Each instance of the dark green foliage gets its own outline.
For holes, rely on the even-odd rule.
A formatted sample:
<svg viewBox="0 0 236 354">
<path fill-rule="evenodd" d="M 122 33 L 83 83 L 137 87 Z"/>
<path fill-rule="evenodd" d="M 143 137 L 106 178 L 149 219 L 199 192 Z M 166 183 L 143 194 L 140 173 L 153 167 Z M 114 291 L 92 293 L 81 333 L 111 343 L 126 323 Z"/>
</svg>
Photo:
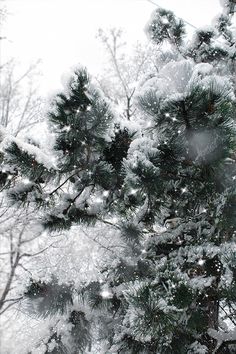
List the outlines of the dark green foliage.
<svg viewBox="0 0 236 354">
<path fill-rule="evenodd" d="M 156 214 L 155 210 L 147 210 L 147 212 L 142 217 L 140 221 L 144 223 L 145 226 L 146 224 L 148 228 L 149 227 L 155 223 L 155 218 Z"/>
<path fill-rule="evenodd" d="M 200 62 L 199 58 L 199 54 L 201 56 L 201 60 L 204 62 L 213 62 L 217 59 L 215 58 L 219 58 L 223 60 L 227 58 L 228 56 L 228 52 L 224 49 L 220 47 L 216 46 L 213 46 L 209 48 L 204 47 L 200 49 L 196 55 L 196 49 L 195 47 L 190 50 L 187 54 L 193 58 L 194 58 L 196 62 Z M 201 45 L 201 41 L 198 45 L 199 46 Z"/>
<path fill-rule="evenodd" d="M 172 12 L 161 8 L 156 10 L 153 15 L 152 19 L 147 28 L 148 34 L 153 41 L 157 44 L 159 44 L 166 40 L 173 44 L 178 46 L 182 44 L 183 35 L 185 34 L 184 24 L 182 20 L 176 18 Z"/>
<path fill-rule="evenodd" d="M 112 188 L 114 184 L 116 176 L 113 169 L 110 164 L 105 161 L 100 161 L 102 162 L 98 162 L 94 168 L 93 172 L 93 176 L 95 183 L 99 185 L 106 190 L 108 190 Z"/>
<path fill-rule="evenodd" d="M 201 30 L 203 29 L 196 31 L 196 36 L 198 41 L 202 43 L 204 42 L 208 45 L 214 36 L 214 30 L 209 29 L 207 30 Z"/>
<path fill-rule="evenodd" d="M 120 307 L 121 303 L 120 299 L 117 297 L 115 293 L 109 292 L 109 296 L 104 296 L 104 286 L 105 284 L 98 282 L 92 282 L 87 285 L 88 286 L 83 287 L 79 294 L 81 297 L 84 303 L 88 303 L 92 310 L 97 310 L 101 311 L 105 310 L 107 311 L 111 311 L 111 313 L 116 313 Z M 109 290 L 106 290 L 105 294 L 106 295 L 106 292 Z"/>
<path fill-rule="evenodd" d="M 79 110 L 84 113 L 91 104 L 91 102 L 87 94 L 87 88 L 89 81 L 88 75 L 85 69 L 74 71 L 74 75 L 71 79 L 69 83 L 69 97 L 62 93 L 57 95 L 55 100 L 56 110 L 49 113 L 49 117 L 52 122 L 58 126 L 58 128 L 62 128 L 68 125 L 72 115 L 78 112 L 76 111 Z"/>
<path fill-rule="evenodd" d="M 139 336 L 140 335 L 141 339 L 147 337 L 145 336 L 150 336 L 154 338 L 158 338 L 158 337 L 174 330 L 178 316 L 178 312 L 176 308 L 176 311 L 168 311 L 166 308 L 168 305 L 165 300 L 158 297 L 157 298 L 158 288 L 153 287 L 151 283 L 148 283 L 136 290 L 132 291 L 132 287 L 130 293 L 125 295 L 126 299 L 129 304 L 129 310 L 127 311 L 132 311 L 135 321 L 132 325 L 132 333 Z"/>
<path fill-rule="evenodd" d="M 17 169 L 13 168 L 15 167 L 11 168 L 10 165 L 2 165 L 0 168 L 0 186 L 2 189 L 7 188 L 11 185 L 13 181 L 17 176 L 18 172 L 17 173 Z"/>
<path fill-rule="evenodd" d="M 80 70 L 75 72 L 69 84 L 68 91 L 68 97 L 63 94 L 58 95 L 54 103 L 54 108 L 49 114 L 49 118 L 53 126 L 56 126 L 58 132 L 56 142 L 55 149 L 63 152 L 63 157 L 61 165 L 62 172 L 67 172 L 73 167 L 85 169 L 89 163 L 94 153 L 103 147 L 105 147 L 104 134 L 108 128 L 112 115 L 107 104 L 90 85 L 88 76 L 86 70 Z"/>
<path fill-rule="evenodd" d="M 210 29 L 201 29 L 196 31 L 193 42 L 187 49 L 185 55 L 189 56 L 197 62 L 209 62 L 217 64 L 220 63 L 221 68 L 228 65 L 228 70 L 229 68 L 232 74 L 230 61 L 235 59 L 235 50 L 231 48 L 234 46 L 233 32 L 231 27 L 232 23 L 232 19 L 225 14 L 220 14 L 216 19 L 214 28 Z"/>
<path fill-rule="evenodd" d="M 72 325 L 71 333 L 72 339 L 72 348 L 70 349 L 70 353 L 73 354 L 84 353 L 85 349 L 90 347 L 91 343 L 90 326 L 90 322 L 87 320 L 84 312 L 80 311 L 73 310 L 70 314 L 69 321 Z"/>
<path fill-rule="evenodd" d="M 123 323 L 130 342 L 126 345 L 125 336 L 119 341 L 120 349 L 132 353 L 132 344 L 137 352 L 145 352 L 145 336 L 149 337 L 149 343 L 154 342 L 156 346 L 154 352 L 169 353 L 188 353 L 192 345 L 201 333 L 200 345 L 206 345 L 211 349 L 214 342 L 206 335 L 208 327 L 218 327 L 217 306 L 220 292 L 219 282 L 225 270 L 219 253 L 212 255 L 202 250 L 221 245 L 222 240 L 230 240 L 232 233 L 226 224 L 221 223 L 221 229 L 216 231 L 215 216 L 219 217 L 218 222 L 223 219 L 229 222 L 230 218 L 225 211 L 233 207 L 233 196 L 231 204 L 227 187 L 234 188 L 232 177 L 235 173 L 235 161 L 230 160 L 231 165 L 226 170 L 225 163 L 235 149 L 235 131 L 233 118 L 235 107 L 230 95 L 230 86 L 220 85 L 213 77 L 206 86 L 200 82 L 191 84 L 185 96 L 181 96 L 157 98 L 152 91 L 140 99 L 141 107 L 152 117 L 154 124 L 152 132 L 160 132 L 161 136 L 158 142 L 153 141 L 149 149 L 143 150 L 141 143 L 136 160 L 127 158 L 124 165 L 126 174 L 125 183 L 127 201 L 125 205 L 133 211 L 146 200 L 139 197 L 143 194 L 148 200 L 148 209 L 140 221 L 145 221 L 145 217 L 151 214 L 149 225 L 160 219 L 163 206 L 168 210 L 167 218 L 179 217 L 179 222 L 173 228 L 161 234 L 153 235 L 145 246 L 145 252 L 137 258 L 146 260 L 147 272 L 139 272 L 136 259 L 131 262 L 121 259 L 112 273 L 114 286 L 128 285 L 128 289 L 125 293 L 125 302 L 121 299 L 126 312 Z M 133 227 L 121 228 L 122 236 L 128 247 L 131 240 L 136 243 L 136 232 Z M 132 201 L 127 196 L 131 187 L 135 191 Z M 229 201 L 222 197 L 222 192 L 228 195 Z M 193 284 L 201 283 L 200 289 L 195 288 Z M 220 202 L 222 206 L 217 208 L 218 198 L 222 198 Z M 168 117 L 175 117 L 174 121 Z M 154 282 L 154 273 L 157 277 Z M 161 340 L 165 337 L 165 343 Z"/>
<path fill-rule="evenodd" d="M 127 243 L 135 244 L 139 244 L 142 237 L 142 231 L 139 226 L 129 222 L 127 223 L 123 223 L 121 226 L 121 236 L 125 239 Z"/>
<path fill-rule="evenodd" d="M 137 340 L 142 348 L 145 334 L 156 343 L 156 352 L 165 353 L 188 353 L 192 344 L 200 337 L 199 345 L 204 345 L 211 353 L 215 343 L 207 333 L 209 327 L 218 329 L 219 321 L 218 300 L 222 293 L 219 285 L 226 267 L 221 258 L 225 240 L 230 248 L 234 227 L 229 224 L 234 217 L 234 188 L 235 161 L 230 157 L 235 149 L 235 127 L 233 119 L 235 110 L 235 105 L 232 99 L 232 88 L 228 85 L 220 85 L 216 78 L 211 77 L 205 86 L 201 81 L 192 82 L 185 95 L 175 95 L 174 99 L 170 97 L 154 95 L 152 90 L 140 99 L 141 106 L 154 122 L 152 133 L 161 133 L 158 143 L 154 140 L 143 154 L 142 144 L 136 159 L 125 162 L 127 176 L 125 180 L 127 191 L 130 186 L 135 189 L 138 196 L 144 191 L 148 200 L 147 214 L 154 211 L 153 222 L 159 219 L 164 206 L 168 211 L 167 218 L 178 218 L 179 222 L 160 234 L 152 235 L 145 246 L 145 252 L 141 257 L 148 260 L 149 272 L 142 277 L 137 271 L 133 291 L 131 284 L 135 266 L 123 261 L 118 264 L 113 274 L 119 287 L 121 283 L 130 284 L 125 296 L 127 308 L 124 323 L 128 333 Z M 212 254 L 209 250 L 215 247 L 223 247 Z M 228 295 L 235 290 L 232 286 L 227 286 Z M 155 282 L 151 276 L 155 268 L 157 276 Z M 129 244 L 129 230 L 127 230 L 127 244 Z M 222 296 L 222 305 L 227 297 Z M 122 338 L 119 345 L 124 345 Z M 161 340 L 165 336 L 165 343 Z M 175 348 L 178 341 L 179 348 Z"/>
<path fill-rule="evenodd" d="M 63 284 L 58 284 L 57 278 L 53 277 L 51 282 L 34 281 L 33 278 L 24 294 L 24 295 L 34 303 L 34 311 L 35 307 L 39 313 L 44 316 L 52 315 L 56 313 L 64 314 L 69 307 L 73 304 L 73 287 Z M 85 312 L 74 310 L 69 313 L 68 321 L 72 326 L 70 331 L 71 337 L 70 342 L 65 345 L 62 340 L 62 335 L 55 332 L 55 329 L 52 329 L 53 333 L 50 337 L 46 344 L 47 348 L 52 342 L 56 344 L 51 352 L 49 347 L 45 353 L 46 354 L 52 353 L 55 354 L 71 354 L 84 353 L 85 349 L 90 347 L 91 343 L 90 322 L 86 319 Z"/>
<path fill-rule="evenodd" d="M 223 36 L 227 41 L 232 42 L 233 40 L 233 36 L 232 31 L 229 30 L 231 23 L 230 17 L 223 14 L 220 14 L 216 22 L 216 27 L 217 29 Z"/>
<path fill-rule="evenodd" d="M 112 189 L 117 179 L 112 165 L 105 158 L 103 152 L 107 146 L 105 135 L 113 117 L 108 105 L 96 90 L 92 87 L 86 70 L 81 69 L 76 71 L 68 84 L 67 94 L 62 93 L 57 96 L 48 115 L 52 128 L 56 134 L 56 143 L 54 148 L 58 153 L 58 168 L 47 169 L 41 161 L 44 157 L 38 147 L 27 144 L 21 146 L 14 142 L 5 150 L 5 158 L 8 163 L 16 166 L 17 180 L 13 187 L 9 189 L 8 197 L 13 201 L 28 202 L 37 202 L 38 206 L 43 206 L 46 210 L 46 215 L 41 217 L 43 225 L 52 231 L 56 231 L 70 228 L 73 223 L 80 223 L 93 224 L 97 218 L 90 207 L 91 202 L 84 200 L 80 206 L 76 204 L 83 193 L 87 193 L 88 200 L 94 192 Z M 48 188 L 49 183 L 53 183 L 54 187 L 50 193 L 44 194 L 42 190 Z M 70 195 L 64 198 L 64 190 L 70 190 Z M 2 175 L 2 180 L 7 184 L 7 176 Z"/>
<path fill-rule="evenodd" d="M 90 84 L 88 76 L 85 70 L 80 70 L 75 72 L 68 86 L 68 92 L 67 96 L 62 94 L 57 97 L 54 103 L 54 107 L 49 114 L 49 118 L 53 126 L 56 126 L 57 134 L 55 149 L 62 153 L 60 161 L 60 176 L 66 175 L 62 186 L 73 186 L 74 191 L 69 199 L 60 205 L 56 205 L 55 213 L 49 213 L 43 225 L 51 230 L 69 229 L 72 224 L 77 223 L 93 224 L 96 220 L 96 216 L 89 206 L 91 203 L 84 201 L 81 206 L 77 206 L 77 202 L 82 194 L 91 187 L 95 192 L 97 187 L 107 190 L 112 189 L 115 178 L 114 172 L 110 164 L 105 161 L 102 151 L 106 148 L 107 143 L 104 137 L 111 123 L 112 115 L 107 104 Z M 56 187 L 56 193 L 63 195 L 63 191 Z M 93 192 L 90 192 L 87 198 L 89 199 Z"/>
<path fill-rule="evenodd" d="M 39 281 L 34 281 L 32 278 L 28 287 L 26 291 L 25 290 L 25 295 L 29 297 L 39 297 L 44 295 L 46 287 L 46 283 Z"/>
<path fill-rule="evenodd" d="M 14 142 L 12 142 L 11 145 L 6 148 L 7 160 L 8 163 L 15 166 L 17 168 L 18 172 L 19 173 L 37 183 L 44 183 L 46 178 L 51 175 L 50 174 L 54 172 L 49 170 L 42 164 L 37 161 L 37 156 L 31 154 L 27 151 L 21 148 Z"/>
<path fill-rule="evenodd" d="M 11 188 L 7 191 L 7 195 L 9 199 L 12 203 L 20 203 L 25 204 L 31 202 L 35 202 L 38 204 L 40 204 L 44 202 L 43 197 L 41 190 L 37 184 L 30 182 L 27 181 L 26 183 L 18 183 L 15 187 Z"/>
<path fill-rule="evenodd" d="M 222 217 L 221 221 L 224 228 L 228 230 L 228 234 L 234 233 L 236 226 L 236 194 L 234 190 L 231 194 L 230 192 L 224 204 L 224 206 L 222 212 Z"/>
<path fill-rule="evenodd" d="M 179 287 L 177 283 L 173 292 L 173 303 L 176 307 L 183 308 L 190 306 L 194 298 L 193 290 L 184 284 L 180 284 L 180 286 Z"/>
<path fill-rule="evenodd" d="M 109 146 L 104 150 L 104 154 L 106 161 L 110 163 L 117 172 L 121 171 L 122 163 L 123 159 L 127 157 L 127 153 L 131 142 L 131 138 L 132 138 L 130 134 L 126 128 L 122 130 L 119 126 L 115 126 L 115 134 L 114 138 Z"/>
<path fill-rule="evenodd" d="M 0 185 L 1 187 L 5 185 L 7 181 L 8 174 L 5 172 L 0 171 Z"/>
<path fill-rule="evenodd" d="M 87 212 L 85 211 L 87 210 L 82 210 L 75 207 L 71 207 L 68 213 L 68 216 L 71 221 L 72 219 L 72 222 L 90 225 L 95 223 L 96 221 L 96 215 L 91 214 Z"/>
<path fill-rule="evenodd" d="M 101 305 L 103 301 L 103 299 L 101 295 L 102 288 L 100 283 L 98 282 L 92 282 L 82 289 L 81 294 L 82 297 L 84 301 L 86 300 L 91 307 L 92 308 L 99 308 Z"/>
<path fill-rule="evenodd" d="M 37 146 L 24 143 L 19 144 L 12 140 L 11 144 L 6 147 L 4 151 L 4 169 L 4 173 L 0 175 L 5 188 L 8 188 L 7 194 L 11 202 L 30 203 L 30 202 L 37 203 L 39 207 L 44 204 L 46 196 L 43 192 L 43 188 L 48 181 L 52 178 L 55 173 L 54 167 L 48 167 L 50 163 L 49 157 L 44 154 Z M 46 165 L 42 162 L 38 161 L 45 161 Z M 10 168 L 10 166 L 14 166 L 14 168 Z"/>
<path fill-rule="evenodd" d="M 144 279 L 147 277 L 151 279 L 155 278 L 155 271 L 153 270 L 151 262 L 149 262 L 149 260 L 140 257 L 136 263 L 129 263 L 129 261 L 125 259 L 120 259 L 117 263 L 115 267 L 116 268 L 113 268 L 108 272 L 110 281 L 111 281 L 112 286 L 118 286 L 125 283 L 133 282 L 137 280 Z M 133 253 L 136 255 L 140 255 L 141 253 L 142 252 Z"/>
<path fill-rule="evenodd" d="M 77 70 L 69 83 L 67 92 L 57 96 L 49 116 L 52 130 L 56 133 L 55 149 L 59 158 L 59 168 L 53 181 L 55 185 L 50 193 L 45 215 L 42 215 L 42 224 L 51 231 L 67 229 L 76 224 L 94 225 L 97 220 L 114 228 L 121 238 L 120 244 L 111 249 L 109 243 L 105 248 L 111 251 L 111 263 L 102 270 L 101 279 L 82 286 L 75 290 L 72 286 L 61 284 L 55 279 L 48 283 L 32 281 L 24 295 L 31 299 L 37 299 L 36 306 L 41 314 L 58 313 L 69 314 L 67 318 L 72 327 L 69 354 L 82 353 L 93 348 L 93 340 L 106 341 L 106 352 L 129 354 L 191 354 L 204 349 L 209 354 L 216 351 L 216 344 L 208 329 L 223 330 L 222 321 L 230 321 L 235 307 L 236 262 L 234 252 L 227 257 L 235 242 L 235 177 L 236 173 L 235 154 L 236 147 L 235 104 L 231 66 L 235 50 L 230 50 L 233 38 L 228 19 L 222 16 L 213 30 L 198 30 L 191 45 L 184 47 L 184 24 L 169 11 L 161 9 L 156 11 L 148 27 L 148 34 L 157 45 L 167 41 L 173 45 L 173 61 L 165 66 L 164 77 L 157 73 L 157 82 L 163 85 L 170 68 L 186 73 L 181 87 L 175 76 L 166 88 L 152 86 L 139 100 L 139 105 L 145 118 L 150 120 L 149 129 L 142 129 L 140 137 L 136 137 L 125 128 L 116 124 L 114 137 L 110 143 L 106 133 L 112 122 L 112 114 L 107 104 L 92 86 L 85 70 Z M 32 156 L 15 145 L 5 152 L 10 156 L 9 161 L 17 165 L 23 159 L 17 177 L 28 176 L 32 181 L 24 186 L 20 184 L 10 191 L 13 199 L 26 202 L 42 198 L 41 186 L 50 174 L 38 163 L 32 173 Z M 62 337 L 54 332 L 56 342 L 55 353 L 63 350 Z M 75 295 L 84 310 L 71 308 Z M 224 41 L 224 49 L 216 43 L 217 37 Z M 93 325 L 100 328 L 93 338 Z M 226 73 L 230 78 L 222 77 Z M 6 182 L 6 175 L 1 178 Z"/>
<path fill-rule="evenodd" d="M 44 220 L 43 219 L 42 225 L 47 229 L 51 231 L 55 231 L 66 230 L 70 229 L 72 222 L 71 220 L 63 216 L 58 216 L 51 214 L 49 216 L 48 214 Z"/>
<path fill-rule="evenodd" d="M 52 350 L 48 348 L 44 354 L 69 354 L 69 352 L 65 345 L 62 343 L 61 336 L 56 333 L 53 333 L 46 344 L 46 348 L 47 347 L 52 343 L 54 344 L 54 348 Z"/>
<path fill-rule="evenodd" d="M 212 155 L 216 156 L 216 161 L 223 157 L 224 151 L 235 147 L 235 142 L 232 141 L 234 133 L 232 129 L 233 123 L 232 119 L 235 114 L 235 106 L 231 100 L 225 101 L 229 93 L 229 87 L 219 87 L 218 83 L 213 79 L 208 86 L 204 88 L 202 83 L 196 84 L 190 88 L 189 92 L 185 98 L 166 99 L 165 96 L 161 101 L 159 98 L 159 111 L 153 114 L 152 108 L 154 105 L 153 100 L 157 103 L 156 99 L 153 95 L 152 91 L 147 93 L 143 98 L 140 98 L 140 103 L 143 109 L 153 116 L 154 121 L 157 127 L 163 131 L 168 137 L 171 136 L 171 140 L 166 148 L 169 148 L 169 144 L 175 142 L 172 151 L 176 153 L 183 153 L 183 147 L 177 145 L 183 144 L 186 139 L 191 139 L 195 134 L 208 133 L 207 140 L 213 140 L 218 150 L 221 155 L 216 154 L 216 151 L 212 151 Z M 171 120 L 166 117 L 175 117 L 174 123 L 169 124 Z M 182 131 L 179 137 L 178 130 Z M 171 160 L 166 158 L 167 163 Z M 193 154 L 192 159 L 196 158 Z M 177 140 L 180 140 L 178 144 Z M 221 154 L 220 150 L 223 150 Z"/>
<path fill-rule="evenodd" d="M 127 260 L 123 259 L 120 259 L 115 269 L 113 270 L 114 282 L 117 285 L 128 282 L 133 281 L 140 278 L 140 273 L 138 268 L 137 265 L 133 264 L 130 264 Z"/>
<path fill-rule="evenodd" d="M 147 31 L 148 35 L 155 43 L 159 45 L 166 41 L 172 44 L 173 49 L 176 49 L 184 58 L 189 57 L 198 63 L 205 62 L 210 62 L 215 63 L 218 65 L 227 67 L 233 74 L 233 65 L 229 64 L 227 60 L 234 61 L 236 57 L 236 52 L 234 48 L 234 39 L 232 31 L 232 20 L 230 15 L 222 14 L 216 19 L 214 28 L 202 29 L 196 30 L 191 44 L 185 47 L 183 46 L 185 31 L 185 27 L 183 21 L 175 17 L 173 13 L 161 8 L 155 11 L 147 27 Z M 234 14 L 235 5 L 233 0 L 229 2 L 228 8 L 229 14 Z M 152 107 L 155 111 L 155 106 Z"/>
<path fill-rule="evenodd" d="M 199 307 L 194 310 L 192 310 L 187 325 L 197 333 L 199 332 L 203 332 L 207 330 L 207 312 L 203 309 Z"/>
<path fill-rule="evenodd" d="M 177 354 L 188 353 L 188 354 L 192 353 L 189 349 L 190 344 L 193 342 L 194 338 L 193 338 L 190 333 L 189 335 L 186 329 L 179 328 L 178 330 L 177 328 L 175 335 L 174 335 L 170 345 L 166 349 L 165 353 L 168 354 Z"/>
<path fill-rule="evenodd" d="M 157 349 L 156 342 L 153 340 L 147 342 L 143 342 L 136 340 L 133 336 L 126 334 L 121 338 L 121 343 L 120 347 L 118 351 L 119 354 L 155 354 Z"/>
<path fill-rule="evenodd" d="M 179 216 L 183 215 L 178 208 L 182 205 L 189 211 L 194 210 L 210 193 L 221 191 L 226 180 L 218 178 L 221 168 L 226 169 L 222 165 L 222 159 L 229 157 L 229 151 L 235 150 L 234 123 L 232 117 L 234 116 L 235 108 L 233 102 L 228 97 L 230 88 L 224 87 L 219 88 L 214 79 L 208 87 L 202 88 L 200 84 L 193 86 L 184 99 L 165 99 L 153 102 L 152 93 L 145 95 L 140 101 L 142 108 L 152 116 L 157 127 L 165 137 L 156 146 L 159 151 L 153 156 L 146 155 L 151 164 L 146 168 L 142 161 L 137 163 L 135 167 L 130 163 L 129 167 L 133 174 L 138 178 L 132 186 L 141 189 L 146 188 L 146 192 L 159 198 L 163 193 L 171 198 L 172 205 L 175 200 L 178 204 L 173 205 L 174 210 L 179 210 Z M 160 106 L 154 115 L 150 108 L 156 104 Z M 182 189 L 187 185 L 191 187 L 183 194 Z M 157 198 L 154 207 L 158 207 Z M 168 117 L 175 117 L 174 122 Z M 166 197 L 166 204 L 170 203 Z"/>
<path fill-rule="evenodd" d="M 39 299 L 35 303 L 38 312 L 43 316 L 47 316 L 50 314 L 54 314 L 58 312 L 60 313 L 64 313 L 67 307 L 73 303 L 72 296 L 73 291 L 72 286 L 64 284 L 59 284 L 56 278 L 54 276 L 51 281 L 52 282 L 48 282 L 34 281 L 32 278 L 29 285 L 24 294 L 28 299 L 34 300 Z"/>
<path fill-rule="evenodd" d="M 226 261 L 229 267 L 232 272 L 233 276 L 233 281 L 236 282 L 236 254 L 235 250 L 232 250 L 230 254 L 226 255 L 225 259 L 225 263 Z"/>
<path fill-rule="evenodd" d="M 62 211 L 64 212 L 60 216 L 52 214 L 48 214 L 42 224 L 45 228 L 50 230 L 51 231 L 69 230 L 73 223 L 80 223 L 90 225 L 95 223 L 97 219 L 97 215 L 91 214 L 84 210 L 75 207 L 75 206 L 72 205 L 67 208 Z"/>
</svg>

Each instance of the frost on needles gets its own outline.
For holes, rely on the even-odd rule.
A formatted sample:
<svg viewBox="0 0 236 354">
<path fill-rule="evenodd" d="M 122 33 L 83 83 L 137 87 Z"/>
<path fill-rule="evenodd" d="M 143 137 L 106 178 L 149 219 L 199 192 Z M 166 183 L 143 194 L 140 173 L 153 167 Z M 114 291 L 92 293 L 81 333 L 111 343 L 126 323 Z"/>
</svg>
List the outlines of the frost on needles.
<svg viewBox="0 0 236 354">
<path fill-rule="evenodd" d="M 41 353 L 80 353 L 161 354 L 234 353 L 236 349 L 235 323 L 236 273 L 235 233 L 236 219 L 236 188 L 235 73 L 235 35 L 232 29 L 231 15 L 224 12 L 214 21 L 214 26 L 196 30 L 191 43 L 186 41 L 184 23 L 171 12 L 161 9 L 154 12 L 145 30 L 157 48 L 158 63 L 162 51 L 162 64 L 140 87 L 135 98 L 138 119 L 134 123 L 132 133 L 122 120 L 119 125 L 106 97 L 102 97 L 83 68 L 75 71 L 65 91 L 56 96 L 48 116 L 50 130 L 56 135 L 54 150 L 55 164 L 50 165 L 36 147 L 29 147 L 16 140 L 2 148 L 2 166 L 14 176 L 5 186 L 10 200 L 21 207 L 26 203 L 38 203 L 38 221 L 51 235 L 81 225 L 89 230 L 90 237 L 96 237 L 99 228 L 118 241 L 115 249 L 110 242 L 100 245 L 108 250 L 110 255 L 99 269 L 97 278 L 86 282 L 86 277 L 78 284 L 74 279 L 69 283 L 60 282 L 56 269 L 48 281 L 30 278 L 23 296 L 39 315 L 56 319 L 48 335 L 44 338 Z"/>
</svg>

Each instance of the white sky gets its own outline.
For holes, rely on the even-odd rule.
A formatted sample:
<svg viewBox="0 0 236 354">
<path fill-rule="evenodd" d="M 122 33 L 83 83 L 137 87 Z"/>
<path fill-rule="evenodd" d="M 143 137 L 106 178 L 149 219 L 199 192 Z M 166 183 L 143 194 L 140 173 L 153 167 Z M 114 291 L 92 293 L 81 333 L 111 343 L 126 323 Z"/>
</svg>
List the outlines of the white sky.
<svg viewBox="0 0 236 354">
<path fill-rule="evenodd" d="M 92 74 L 98 72 L 104 58 L 99 41 L 95 38 L 98 28 L 122 27 L 126 32 L 127 41 L 134 42 L 145 38 L 143 30 L 146 23 L 149 19 L 151 12 L 157 7 L 145 0 L 5 0 L 9 14 L 5 23 L 2 35 L 7 36 L 7 40 L 1 41 L 1 58 L 2 62 L 7 56 L 14 56 L 26 65 L 38 58 L 42 59 L 42 76 L 40 84 L 45 94 L 52 89 L 57 89 L 60 85 L 61 75 L 71 67 L 79 63 L 86 66 Z M 196 26 L 209 25 L 212 19 L 220 10 L 219 0 L 152 0 L 161 6 L 173 11 L 179 16 Z"/>
</svg>

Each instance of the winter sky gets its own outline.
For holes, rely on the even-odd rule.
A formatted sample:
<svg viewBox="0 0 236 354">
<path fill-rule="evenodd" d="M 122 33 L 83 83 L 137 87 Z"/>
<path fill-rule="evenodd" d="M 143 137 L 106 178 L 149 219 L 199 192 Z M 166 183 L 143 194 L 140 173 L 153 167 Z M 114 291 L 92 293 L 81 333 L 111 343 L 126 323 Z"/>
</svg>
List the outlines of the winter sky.
<svg viewBox="0 0 236 354">
<path fill-rule="evenodd" d="M 97 73 L 105 57 L 96 35 L 99 28 L 122 27 L 125 31 L 128 42 L 145 39 L 144 29 L 145 25 L 156 6 L 147 0 L 6 0 L 8 15 L 1 35 L 8 37 L 1 44 L 1 61 L 10 56 L 17 57 L 25 66 L 38 59 L 42 59 L 41 69 L 42 74 L 40 85 L 44 93 L 60 86 L 61 75 L 71 67 L 79 63 L 88 67 L 90 73 Z M 210 25 L 212 19 L 220 10 L 219 0 L 152 0 L 154 3 L 173 11 L 180 17 L 196 26 Z"/>
</svg>

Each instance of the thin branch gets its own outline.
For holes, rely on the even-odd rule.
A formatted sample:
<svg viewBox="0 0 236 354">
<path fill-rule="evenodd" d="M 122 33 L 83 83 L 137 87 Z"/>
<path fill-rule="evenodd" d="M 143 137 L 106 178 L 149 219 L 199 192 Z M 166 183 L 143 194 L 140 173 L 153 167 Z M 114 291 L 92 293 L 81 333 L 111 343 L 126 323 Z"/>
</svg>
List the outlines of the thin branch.
<svg viewBox="0 0 236 354">
<path fill-rule="evenodd" d="M 117 225 L 116 225 L 113 223 L 107 220 L 102 219 L 98 217 L 97 216 L 97 220 L 101 222 L 116 228 L 119 229 L 121 228 Z"/>
<path fill-rule="evenodd" d="M 30 271 L 26 268 L 20 263 L 18 263 L 19 268 L 20 267 L 25 271 L 30 274 L 31 277 L 33 275 L 31 271 Z"/>
<path fill-rule="evenodd" d="M 10 302 L 14 302 L 19 301 L 23 299 L 23 296 L 19 296 L 21 297 L 11 299 L 7 299 L 6 298 L 5 303 Z"/>
<path fill-rule="evenodd" d="M 4 313 L 11 307 L 20 301 L 21 300 L 15 300 L 17 301 L 13 302 L 6 307 L 1 311 L 0 312 L 0 316 Z"/>
<path fill-rule="evenodd" d="M 105 249 L 113 254 L 115 254 L 118 258 L 118 256 L 115 251 L 114 251 L 108 247 L 107 247 L 100 242 L 101 241 L 96 240 L 96 238 L 91 237 L 83 230 L 82 230 L 85 236 L 97 244 L 102 248 Z"/>
<path fill-rule="evenodd" d="M 20 259 L 24 258 L 25 257 L 30 258 L 38 255 L 41 254 L 51 247 L 54 243 L 53 241 L 53 243 L 41 250 L 35 253 L 29 254 L 31 253 L 24 253 L 20 255 Z"/>
<path fill-rule="evenodd" d="M 81 170 L 80 170 L 78 171 L 77 171 L 71 175 L 62 183 L 56 188 L 51 192 L 50 191 L 49 195 L 52 195 L 64 185 L 65 185 L 68 180 L 72 177 L 78 174 Z"/>
<path fill-rule="evenodd" d="M 236 326 L 236 321 L 235 321 L 231 318 L 232 316 L 226 312 L 224 308 L 220 305 L 219 304 L 220 309 L 225 313 L 227 319 L 228 317 L 235 326 Z"/>
</svg>

